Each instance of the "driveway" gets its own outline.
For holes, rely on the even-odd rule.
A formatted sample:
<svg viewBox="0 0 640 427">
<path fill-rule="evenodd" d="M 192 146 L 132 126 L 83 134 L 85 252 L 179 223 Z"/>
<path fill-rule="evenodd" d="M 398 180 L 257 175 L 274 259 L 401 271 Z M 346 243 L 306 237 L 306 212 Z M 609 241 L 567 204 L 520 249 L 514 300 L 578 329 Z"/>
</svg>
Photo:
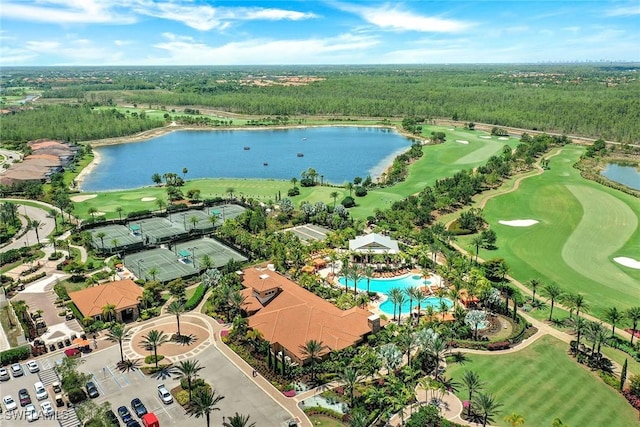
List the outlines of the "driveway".
<svg viewBox="0 0 640 427">
<path fill-rule="evenodd" d="M 19 204 L 23 201 L 19 199 L 2 199 L 1 201 L 10 201 L 18 204 L 18 213 L 22 218 L 27 217 L 33 220 L 39 221 L 41 225 L 38 229 L 38 236 L 41 243 L 45 242 L 47 237 L 54 231 L 55 225 L 53 218 L 49 217 L 49 210 L 53 208 L 43 203 L 41 207 L 36 207 Z M 35 230 L 31 229 L 26 233 L 0 249 L 3 252 L 7 251 L 11 249 L 16 249 L 21 247 L 35 245 L 37 242 L 37 238 Z M 23 218 L 23 228 L 26 221 Z"/>
</svg>

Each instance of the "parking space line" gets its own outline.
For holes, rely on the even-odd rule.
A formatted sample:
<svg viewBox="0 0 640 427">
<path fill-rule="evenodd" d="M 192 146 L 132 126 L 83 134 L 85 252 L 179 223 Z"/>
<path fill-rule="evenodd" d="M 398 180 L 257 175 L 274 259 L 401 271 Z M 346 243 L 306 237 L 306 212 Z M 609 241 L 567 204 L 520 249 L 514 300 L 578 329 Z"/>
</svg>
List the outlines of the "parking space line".
<svg viewBox="0 0 640 427">
<path fill-rule="evenodd" d="M 103 388 L 101 384 L 98 380 L 94 374 L 92 374 L 92 380 L 98 389 L 100 390 L 101 394 L 105 395 L 106 393 L 105 389 Z"/>
</svg>

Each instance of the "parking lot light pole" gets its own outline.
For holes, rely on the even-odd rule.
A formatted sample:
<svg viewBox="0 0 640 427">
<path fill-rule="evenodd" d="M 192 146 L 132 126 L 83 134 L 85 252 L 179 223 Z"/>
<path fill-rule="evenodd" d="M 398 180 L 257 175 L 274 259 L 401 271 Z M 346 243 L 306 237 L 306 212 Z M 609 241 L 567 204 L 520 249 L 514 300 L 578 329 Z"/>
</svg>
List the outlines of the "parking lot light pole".
<svg viewBox="0 0 640 427">
<path fill-rule="evenodd" d="M 139 259 L 137 260 L 138 272 L 138 279 L 142 279 L 141 274 L 141 265 L 139 265 L 145 261 L 141 259 Z"/>
</svg>

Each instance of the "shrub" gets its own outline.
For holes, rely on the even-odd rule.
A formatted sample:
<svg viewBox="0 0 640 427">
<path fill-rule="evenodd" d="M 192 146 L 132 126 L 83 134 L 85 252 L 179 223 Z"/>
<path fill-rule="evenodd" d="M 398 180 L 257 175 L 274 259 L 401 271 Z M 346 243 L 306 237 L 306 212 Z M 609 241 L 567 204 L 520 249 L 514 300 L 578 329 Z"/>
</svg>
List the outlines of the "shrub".
<svg viewBox="0 0 640 427">
<path fill-rule="evenodd" d="M 599 375 L 606 384 L 610 386 L 616 390 L 620 390 L 620 381 L 613 375 L 609 373 L 600 371 Z"/>
<path fill-rule="evenodd" d="M 348 208 L 356 206 L 355 200 L 350 196 L 346 196 L 341 202 L 342 205 L 346 208 Z"/>
<path fill-rule="evenodd" d="M 155 364 L 156 362 L 156 356 L 154 355 L 149 355 L 145 357 L 145 364 Z M 161 355 L 157 355 L 157 362 L 160 362 L 166 356 Z"/>
<path fill-rule="evenodd" d="M 68 391 L 68 397 L 70 402 L 74 404 L 81 402 L 85 400 L 86 400 L 86 395 L 85 391 L 79 388 L 75 388 Z"/>
<path fill-rule="evenodd" d="M 367 195 L 367 189 L 361 186 L 357 186 L 356 188 L 355 186 L 355 195 L 358 197 L 363 197 Z"/>
<path fill-rule="evenodd" d="M 205 285 L 201 282 L 196 289 L 194 293 L 187 301 L 184 306 L 185 311 L 189 311 L 194 309 L 202 300 L 206 291 Z"/>
<path fill-rule="evenodd" d="M 75 317 L 75 318 L 79 320 L 84 319 L 84 317 L 76 306 L 73 302 L 69 302 L 67 305 L 67 306 L 73 313 Z M 67 297 L 68 299 L 68 294 Z"/>
<path fill-rule="evenodd" d="M 4 366 L 5 365 L 15 363 L 21 360 L 27 359 L 30 355 L 30 350 L 29 346 L 21 346 L 4 351 L 0 353 L 0 364 Z"/>
<path fill-rule="evenodd" d="M 623 391 L 624 396 L 627 400 L 635 409 L 640 410 L 640 397 L 639 397 L 635 395 L 628 389 Z"/>
<path fill-rule="evenodd" d="M 174 396 L 176 400 L 181 406 L 186 406 L 189 402 L 189 392 L 186 390 L 182 390 L 178 392 L 174 395 Z"/>
<path fill-rule="evenodd" d="M 293 197 L 299 195 L 300 193 L 299 186 L 298 188 L 297 186 L 292 188 L 287 191 L 287 195 L 290 197 Z"/>
<path fill-rule="evenodd" d="M 499 342 L 492 342 L 487 344 L 486 348 L 491 351 L 508 349 L 510 346 L 510 342 L 508 341 L 501 341 Z"/>
<path fill-rule="evenodd" d="M 198 378 L 191 381 L 191 388 L 195 390 L 195 389 L 206 386 L 206 384 L 205 380 L 201 378 Z M 181 378 L 180 383 L 181 388 L 184 390 L 189 390 L 189 386 L 188 382 L 186 378 Z"/>
</svg>

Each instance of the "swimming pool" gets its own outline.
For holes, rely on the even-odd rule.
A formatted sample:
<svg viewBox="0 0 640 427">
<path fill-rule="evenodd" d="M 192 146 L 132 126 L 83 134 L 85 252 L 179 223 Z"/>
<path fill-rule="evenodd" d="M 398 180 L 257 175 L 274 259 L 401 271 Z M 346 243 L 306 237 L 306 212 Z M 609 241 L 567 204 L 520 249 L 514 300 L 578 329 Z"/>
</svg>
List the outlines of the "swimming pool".
<svg viewBox="0 0 640 427">
<path fill-rule="evenodd" d="M 391 289 L 396 287 L 404 290 L 409 287 L 421 287 L 433 283 L 429 280 L 426 280 L 419 275 L 408 275 L 390 279 L 370 279 L 369 290 L 373 292 L 378 292 L 387 295 Z M 421 311 L 429 307 L 433 307 L 435 311 L 439 311 L 441 299 L 446 304 L 449 309 L 453 306 L 453 302 L 449 298 L 429 297 L 420 303 Z M 387 314 L 393 315 L 394 309 L 394 304 L 388 299 L 380 305 L 380 309 Z M 358 290 L 367 291 L 367 278 L 361 278 L 357 284 Z M 402 306 L 402 314 L 409 314 L 411 309 L 408 298 Z M 348 280 L 348 287 L 353 290 L 353 280 Z M 345 283 L 344 277 L 340 277 L 339 281 L 343 286 Z M 414 300 L 412 303 L 415 308 L 416 304 Z"/>
</svg>

